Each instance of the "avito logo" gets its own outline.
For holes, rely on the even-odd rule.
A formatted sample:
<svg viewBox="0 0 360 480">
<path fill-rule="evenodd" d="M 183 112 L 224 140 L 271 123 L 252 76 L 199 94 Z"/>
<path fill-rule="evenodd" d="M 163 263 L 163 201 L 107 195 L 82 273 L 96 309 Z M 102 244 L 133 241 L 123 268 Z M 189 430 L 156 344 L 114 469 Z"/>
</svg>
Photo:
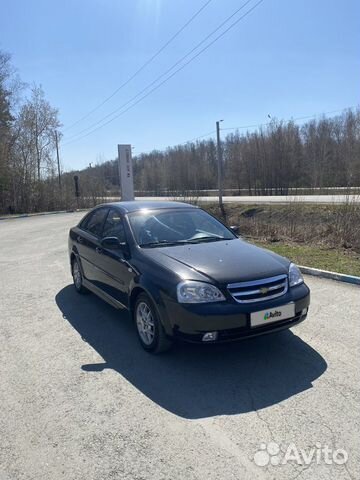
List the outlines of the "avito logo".
<svg viewBox="0 0 360 480">
<path fill-rule="evenodd" d="M 272 318 L 281 317 L 282 313 L 279 311 L 274 310 L 276 311 L 272 312 L 266 312 L 264 316 L 264 320 L 267 320 Z"/>
</svg>

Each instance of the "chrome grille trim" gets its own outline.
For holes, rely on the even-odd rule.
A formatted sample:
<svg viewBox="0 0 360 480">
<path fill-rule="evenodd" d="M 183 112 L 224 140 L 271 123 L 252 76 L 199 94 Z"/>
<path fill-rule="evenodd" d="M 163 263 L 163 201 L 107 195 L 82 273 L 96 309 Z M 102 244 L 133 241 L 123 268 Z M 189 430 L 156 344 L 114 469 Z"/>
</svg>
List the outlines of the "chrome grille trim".
<svg viewBox="0 0 360 480">
<path fill-rule="evenodd" d="M 227 289 L 234 300 L 239 303 L 252 303 L 279 297 L 285 294 L 288 290 L 288 278 L 286 274 L 276 276 L 257 280 L 251 281 L 228 284 Z M 267 288 L 267 293 L 262 293 L 262 288 Z M 245 298 L 250 296 L 255 296 L 255 298 Z M 270 293 L 279 290 L 275 293 Z M 268 285 L 272 283 L 274 285 Z"/>
</svg>

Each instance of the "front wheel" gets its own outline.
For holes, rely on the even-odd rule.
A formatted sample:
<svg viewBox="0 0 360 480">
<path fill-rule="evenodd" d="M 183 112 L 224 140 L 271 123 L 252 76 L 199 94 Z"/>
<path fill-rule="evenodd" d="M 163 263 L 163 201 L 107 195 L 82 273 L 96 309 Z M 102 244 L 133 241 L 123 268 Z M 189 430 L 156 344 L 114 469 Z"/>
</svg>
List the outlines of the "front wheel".
<svg viewBox="0 0 360 480">
<path fill-rule="evenodd" d="M 147 294 L 142 293 L 137 298 L 134 311 L 135 322 L 139 339 L 142 346 L 147 352 L 158 353 L 168 350 L 171 346 L 172 342 L 166 335 L 162 325 L 158 317 L 156 310 Z"/>
</svg>

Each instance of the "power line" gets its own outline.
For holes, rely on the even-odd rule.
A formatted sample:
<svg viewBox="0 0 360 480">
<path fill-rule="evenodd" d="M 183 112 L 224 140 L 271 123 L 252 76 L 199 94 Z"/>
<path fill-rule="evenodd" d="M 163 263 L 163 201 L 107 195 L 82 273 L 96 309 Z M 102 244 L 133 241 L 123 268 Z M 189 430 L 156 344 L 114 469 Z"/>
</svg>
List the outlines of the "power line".
<svg viewBox="0 0 360 480">
<path fill-rule="evenodd" d="M 226 29 L 190 59 L 147 93 L 134 103 L 114 117 L 109 120 L 98 127 L 83 135 L 78 138 L 71 139 L 66 143 L 64 145 L 80 140 L 93 133 L 99 129 L 104 127 L 124 114 L 143 100 L 159 88 L 198 57 L 217 41 L 233 28 L 263 2 L 265 0 L 259 0 L 256 4 L 235 21 Z M 140 95 L 141 92 L 134 97 L 121 107 L 113 112 L 103 119 L 107 118 Z M 249 3 L 252 0 L 249 0 L 242 5 L 238 11 Z M 146 87 L 143 91 L 147 90 L 150 86 L 158 80 L 157 78 L 153 83 Z M 225 24 L 234 14 L 222 23 Z M 210 36 L 221 27 L 218 27 L 215 31 L 210 34 L 207 38 Z M 196 47 L 192 51 L 198 48 L 198 46 L 206 40 L 204 40 Z M 168 71 L 172 70 L 174 67 L 173 65 Z M 160 78 L 167 73 L 160 75 Z M 188 53 L 185 57 L 189 55 Z"/>
<path fill-rule="evenodd" d="M 248 4 L 253 0 L 248 0 L 237 9 L 228 17 L 215 29 L 206 36 L 194 47 L 190 51 L 184 55 L 168 69 L 157 77 L 150 83 L 144 88 L 134 96 L 126 102 L 102 118 L 84 129 L 73 135 L 69 138 L 68 142 L 82 134 L 90 130 L 98 125 L 118 112 L 136 99 L 143 94 L 150 88 L 154 85 L 161 79 L 171 72 L 171 71 L 188 57 L 211 37 L 227 23 Z"/>
<path fill-rule="evenodd" d="M 192 143 L 197 140 L 201 139 L 205 137 L 207 137 L 217 132 L 215 131 L 217 130 L 213 130 L 207 133 L 196 137 L 192 139 L 182 143 L 179 145 L 184 145 L 190 143 Z"/>
<path fill-rule="evenodd" d="M 63 131 L 67 131 L 87 118 L 93 113 L 99 109 L 119 92 L 123 88 L 127 85 L 140 73 L 172 43 L 195 19 L 213 0 L 207 0 L 192 16 L 166 43 L 140 67 L 124 82 L 115 90 L 99 104 L 86 114 L 78 120 L 73 123 Z"/>
<path fill-rule="evenodd" d="M 213 130 L 204 134 L 193 138 L 184 142 L 178 144 L 175 146 L 179 146 L 183 145 L 190 144 L 205 137 L 207 137 L 215 133 L 217 131 Z M 136 155 L 137 156 L 141 155 L 145 155 L 153 152 L 158 150 L 160 149 L 153 148 L 153 149 L 145 151 L 143 151 Z M 172 148 L 170 147 L 164 147 L 160 150 L 164 150 L 167 148 Z"/>
<path fill-rule="evenodd" d="M 330 114 L 342 112 L 347 109 L 355 108 L 355 106 L 350 106 L 352 107 L 346 107 L 344 108 L 331 111 L 324 112 L 319 114 L 316 114 L 305 116 L 287 119 L 288 120 L 280 120 L 287 122 L 292 121 L 296 122 L 297 121 L 305 120 L 315 118 L 321 115 L 330 115 Z M 272 122 L 267 122 L 265 123 L 256 124 L 250 125 L 245 125 L 234 127 L 229 127 L 223 128 L 220 130 L 237 130 L 251 128 L 257 128 L 271 125 Z"/>
</svg>

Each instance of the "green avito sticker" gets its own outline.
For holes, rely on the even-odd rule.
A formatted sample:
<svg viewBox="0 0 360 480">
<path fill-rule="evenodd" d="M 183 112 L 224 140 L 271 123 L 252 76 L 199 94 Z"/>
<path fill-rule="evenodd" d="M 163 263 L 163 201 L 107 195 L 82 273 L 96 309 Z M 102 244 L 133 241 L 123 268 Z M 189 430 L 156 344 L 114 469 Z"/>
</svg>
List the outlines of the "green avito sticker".
<svg viewBox="0 0 360 480">
<path fill-rule="evenodd" d="M 260 326 L 279 321 L 291 318 L 295 316 L 295 303 L 290 303 L 285 305 L 279 306 L 274 308 L 251 313 L 251 327 L 255 327 Z"/>
</svg>

